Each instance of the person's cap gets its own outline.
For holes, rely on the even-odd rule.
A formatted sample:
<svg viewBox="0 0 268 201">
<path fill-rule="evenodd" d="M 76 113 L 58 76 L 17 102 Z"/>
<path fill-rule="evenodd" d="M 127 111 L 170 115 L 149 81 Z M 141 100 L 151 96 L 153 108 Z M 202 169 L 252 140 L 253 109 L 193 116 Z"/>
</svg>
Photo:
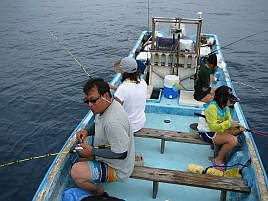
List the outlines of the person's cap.
<svg viewBox="0 0 268 201">
<path fill-rule="evenodd" d="M 239 102 L 239 98 L 238 98 L 233 95 L 232 88 L 231 88 L 227 86 L 222 86 L 218 87 L 215 91 L 215 97 L 223 98 L 225 97 L 232 101 L 233 102 Z"/>
<path fill-rule="evenodd" d="M 115 62 L 113 66 L 115 71 L 119 73 L 133 73 L 137 71 L 137 67 L 138 67 L 137 63 L 135 59 L 131 57 L 125 57 L 121 60 L 119 60 Z"/>
<path fill-rule="evenodd" d="M 216 54 L 210 54 L 207 60 L 209 63 L 215 65 L 213 66 L 217 66 L 217 58 Z"/>
<path fill-rule="evenodd" d="M 227 67 L 226 66 L 226 64 L 222 59 L 221 55 L 217 54 L 217 66 L 221 68 Z"/>
</svg>

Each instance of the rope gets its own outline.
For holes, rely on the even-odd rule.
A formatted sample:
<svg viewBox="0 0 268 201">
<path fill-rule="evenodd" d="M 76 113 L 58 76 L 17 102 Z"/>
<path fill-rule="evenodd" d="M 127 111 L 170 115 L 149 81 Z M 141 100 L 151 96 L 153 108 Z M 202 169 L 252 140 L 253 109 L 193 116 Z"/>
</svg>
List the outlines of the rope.
<svg viewBox="0 0 268 201">
<path fill-rule="evenodd" d="M 78 64 L 87 75 L 91 78 L 91 76 L 82 65 L 73 55 L 65 46 L 49 29 L 47 29 L 49 33 L 53 34 L 52 35 L 63 47 L 70 55 Z"/>
</svg>

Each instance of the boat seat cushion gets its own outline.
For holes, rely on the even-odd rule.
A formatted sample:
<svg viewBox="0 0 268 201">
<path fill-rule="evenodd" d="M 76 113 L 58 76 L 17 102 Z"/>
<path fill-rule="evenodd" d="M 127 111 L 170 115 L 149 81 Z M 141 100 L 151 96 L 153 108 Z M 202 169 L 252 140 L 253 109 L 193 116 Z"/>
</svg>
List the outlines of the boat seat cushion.
<svg viewBox="0 0 268 201">
<path fill-rule="evenodd" d="M 202 108 L 204 103 L 205 102 L 195 100 L 193 94 L 194 96 L 194 91 L 192 91 L 180 90 L 179 105 L 186 106 L 191 106 L 198 107 Z"/>
</svg>

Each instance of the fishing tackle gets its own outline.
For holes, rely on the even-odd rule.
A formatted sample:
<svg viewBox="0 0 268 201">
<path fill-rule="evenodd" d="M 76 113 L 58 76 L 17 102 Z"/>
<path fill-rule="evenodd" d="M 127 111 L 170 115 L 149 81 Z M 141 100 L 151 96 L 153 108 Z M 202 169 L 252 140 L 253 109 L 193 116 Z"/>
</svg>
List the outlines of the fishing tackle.
<svg viewBox="0 0 268 201">
<path fill-rule="evenodd" d="M 62 152 L 57 152 L 52 154 L 48 154 L 50 153 L 44 155 L 32 157 L 19 160 L 12 162 L 11 162 L 4 164 L 0 164 L 0 168 L 6 166 L 11 165 L 16 163 L 25 162 L 30 160 L 43 158 L 51 156 L 55 156 L 63 154 L 73 153 L 77 153 L 81 151 L 82 150 L 84 149 L 81 147 L 77 147 L 73 150 Z M 106 145 L 94 146 L 95 149 L 104 149 L 112 147 L 108 144 Z"/>
<path fill-rule="evenodd" d="M 48 154 L 50 153 L 44 155 L 32 157 L 19 160 L 11 162 L 5 164 L 1 164 L 0 167 L 0 168 L 5 166 L 12 165 L 16 163 L 18 163 L 25 162 L 30 160 L 44 158 L 46 157 L 59 155 L 64 154 L 73 153 L 77 153 L 78 151 L 74 149 L 75 150 L 72 150 L 64 152 L 57 152 L 52 154 Z"/>
<path fill-rule="evenodd" d="M 249 129 L 246 128 L 245 131 L 250 132 L 254 134 L 262 136 L 268 138 L 268 135 L 263 134 L 259 132 Z M 202 114 L 196 113 L 193 114 L 200 117 L 206 118 L 206 116 Z M 239 128 L 238 126 L 237 128 Z"/>
<path fill-rule="evenodd" d="M 91 78 L 91 76 L 82 65 L 73 55 L 66 47 L 49 29 L 47 29 L 50 34 L 60 43 L 63 47 L 70 55 L 78 64 L 87 75 Z"/>
<path fill-rule="evenodd" d="M 267 31 L 263 31 L 261 32 L 260 32 L 250 35 L 247 36 L 233 42 L 229 44 L 215 50 L 209 53 L 209 55 L 214 53 L 221 49 L 223 49 L 229 46 L 231 46 L 231 45 L 243 40 L 244 40 L 253 36 L 258 35 L 262 33 L 268 32 Z"/>
<path fill-rule="evenodd" d="M 246 39 L 256 35 L 260 35 L 259 34 L 267 32 L 268 31 L 264 31 L 260 32 L 244 37 L 229 44 L 215 50 L 211 52 L 207 55 L 206 55 L 201 58 L 204 63 L 207 63 L 208 56 L 215 53 L 216 52 L 221 49 L 223 49 L 232 45 L 233 44 L 237 43 L 238 42 Z M 213 44 L 208 44 L 207 46 L 211 47 L 215 42 L 215 40 Z"/>
<path fill-rule="evenodd" d="M 248 131 L 254 134 L 262 136 L 268 138 L 268 135 L 263 134 L 259 132 L 252 130 L 250 130 Z"/>
</svg>

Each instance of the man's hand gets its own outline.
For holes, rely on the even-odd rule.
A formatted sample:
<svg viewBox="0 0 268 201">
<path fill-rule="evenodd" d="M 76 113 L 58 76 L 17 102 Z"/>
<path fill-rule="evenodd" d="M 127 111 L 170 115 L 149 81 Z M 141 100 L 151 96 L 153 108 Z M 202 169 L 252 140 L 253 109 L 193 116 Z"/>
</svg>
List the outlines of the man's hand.
<svg viewBox="0 0 268 201">
<path fill-rule="evenodd" d="M 217 81 L 217 78 L 214 76 L 210 76 L 210 83 Z"/>
<path fill-rule="evenodd" d="M 92 156 L 92 151 L 93 147 L 89 145 L 83 144 L 78 144 L 78 147 L 82 147 L 83 149 L 78 153 L 83 157 L 88 157 Z"/>
<path fill-rule="evenodd" d="M 88 135 L 88 131 L 86 130 L 78 130 L 76 133 L 76 137 L 77 141 L 81 142 L 82 144 L 84 140 Z"/>
</svg>

